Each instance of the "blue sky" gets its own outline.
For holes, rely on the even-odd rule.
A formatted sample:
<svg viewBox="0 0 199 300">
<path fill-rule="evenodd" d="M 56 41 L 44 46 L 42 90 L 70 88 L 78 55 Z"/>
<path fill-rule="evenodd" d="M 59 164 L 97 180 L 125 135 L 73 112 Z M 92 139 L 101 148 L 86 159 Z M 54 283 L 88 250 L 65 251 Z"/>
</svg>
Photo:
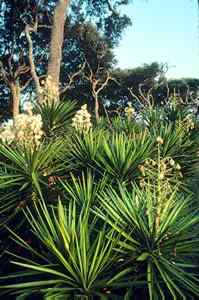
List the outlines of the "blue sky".
<svg viewBox="0 0 199 300">
<path fill-rule="evenodd" d="M 118 60 L 118 66 L 124 68 L 131 68 L 155 61 L 162 63 L 167 63 L 170 67 L 166 77 L 172 78 L 193 77 L 199 78 L 199 20 L 198 15 L 197 0 L 135 0 L 122 11 L 132 18 L 133 25 L 127 29 L 119 46 L 115 51 L 116 57 Z"/>
</svg>

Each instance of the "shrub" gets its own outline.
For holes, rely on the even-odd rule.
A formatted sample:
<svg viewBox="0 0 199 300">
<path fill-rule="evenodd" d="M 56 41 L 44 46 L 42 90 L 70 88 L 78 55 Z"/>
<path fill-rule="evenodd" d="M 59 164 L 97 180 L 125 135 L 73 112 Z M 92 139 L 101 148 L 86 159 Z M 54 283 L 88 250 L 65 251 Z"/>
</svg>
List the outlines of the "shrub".
<svg viewBox="0 0 199 300">
<path fill-rule="evenodd" d="M 131 281 L 132 286 L 136 289 L 136 285 L 144 281 L 148 288 L 149 299 L 190 299 L 194 296 L 199 297 L 199 280 L 196 274 L 196 265 L 198 253 L 198 231 L 199 219 L 198 214 L 195 210 L 191 209 L 189 199 L 177 194 L 175 190 L 169 195 L 157 189 L 152 191 L 148 186 L 143 191 L 134 186 L 133 191 L 128 191 L 120 186 L 120 192 L 116 191 L 111 187 L 100 196 L 101 206 L 95 208 L 96 214 L 109 224 L 112 229 L 118 234 L 120 238 L 114 241 L 118 244 L 115 248 L 123 262 L 123 268 L 132 272 L 133 276 L 130 278 L 126 277 L 127 282 Z"/>
<path fill-rule="evenodd" d="M 39 144 L 35 147 L 28 147 L 26 143 L 0 143 L 0 220 L 1 260 L 2 272 L 6 275 L 0 277 L 2 297 L 9 299 L 76 299 L 96 300 L 165 299 L 195 299 L 199 297 L 198 258 L 198 227 L 199 223 L 197 195 L 190 192 L 192 182 L 198 174 L 198 124 L 186 111 L 178 111 L 176 106 L 155 109 L 151 107 L 139 115 L 130 105 L 121 116 L 111 119 L 102 119 L 91 127 L 91 119 L 84 107 L 82 112 L 75 114 L 75 103 L 57 103 L 48 101 L 42 105 L 37 107 L 35 111 L 42 116 L 43 134 Z M 11 257 L 12 267 L 6 260 Z"/>
</svg>

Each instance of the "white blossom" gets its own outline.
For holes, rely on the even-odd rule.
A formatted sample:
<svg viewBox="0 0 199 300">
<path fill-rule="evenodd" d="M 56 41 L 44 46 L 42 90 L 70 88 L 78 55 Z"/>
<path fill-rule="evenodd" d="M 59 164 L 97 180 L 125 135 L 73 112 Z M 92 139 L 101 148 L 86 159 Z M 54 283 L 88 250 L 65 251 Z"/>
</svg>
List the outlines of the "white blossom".
<svg viewBox="0 0 199 300">
<path fill-rule="evenodd" d="M 8 120 L 8 121 L 1 124 L 0 129 L 0 140 L 4 143 L 8 144 L 15 143 L 26 147 L 30 149 L 35 149 L 35 147 L 38 147 L 41 142 L 41 139 L 43 135 L 42 127 L 43 125 L 41 115 L 37 114 L 38 115 L 33 115 L 32 112 L 32 108 L 28 105 L 26 112 L 28 113 L 22 113 L 17 116 L 16 117 L 14 121 L 12 120 Z"/>
<path fill-rule="evenodd" d="M 89 130 L 92 126 L 91 120 L 91 116 L 89 112 L 87 110 L 87 104 L 86 104 L 82 106 L 80 110 L 77 111 L 73 119 L 72 120 L 72 127 L 73 127 L 78 131 L 84 132 L 88 132 Z"/>
<path fill-rule="evenodd" d="M 135 114 L 135 110 L 132 106 L 131 102 L 128 102 L 127 104 L 128 106 L 124 109 L 126 117 L 130 120 L 134 115 Z"/>
</svg>

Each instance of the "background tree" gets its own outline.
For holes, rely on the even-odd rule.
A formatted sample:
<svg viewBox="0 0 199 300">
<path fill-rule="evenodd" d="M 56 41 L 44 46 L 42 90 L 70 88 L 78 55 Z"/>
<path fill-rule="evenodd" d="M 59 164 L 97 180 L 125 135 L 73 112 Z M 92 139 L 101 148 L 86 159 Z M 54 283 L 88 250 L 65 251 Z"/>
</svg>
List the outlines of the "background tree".
<svg viewBox="0 0 199 300">
<path fill-rule="evenodd" d="M 31 26 L 38 20 L 37 31 L 31 34 L 33 49 L 34 60 L 38 76 L 46 76 L 49 59 L 50 50 L 56 45 L 52 43 L 50 48 L 50 40 L 52 25 L 55 24 L 55 16 L 53 24 L 53 14 L 58 2 L 54 0 L 47 1 L 31 0 L 16 1 L 6 0 L 2 0 L 0 8 L 1 44 L 0 51 L 3 74 L 10 74 L 10 68 L 7 59 L 11 60 L 7 49 L 15 49 L 11 51 L 13 58 L 12 69 L 14 65 L 21 66 L 22 62 L 25 62 L 25 66 L 29 67 L 28 50 L 29 50 L 27 40 L 24 31 L 27 24 Z M 106 40 L 110 47 L 117 44 L 124 28 L 130 24 L 129 18 L 118 13 L 116 18 L 116 10 L 123 4 L 128 4 L 128 1 L 84 1 L 80 0 L 78 1 L 71 1 L 69 13 L 65 23 L 64 50 L 65 54 L 61 66 L 61 73 L 65 72 L 65 77 L 77 71 L 79 64 L 79 58 L 70 60 L 69 57 L 80 57 L 80 62 L 82 57 L 76 42 L 77 36 L 76 36 L 68 42 L 67 29 L 72 27 L 77 29 L 78 36 L 81 36 L 81 30 L 82 26 L 89 22 L 95 25 L 96 29 Z M 32 83 L 23 90 L 27 96 L 27 91 L 34 95 L 35 91 L 34 85 L 31 81 L 32 74 L 29 72 L 25 74 L 20 72 L 15 82 L 19 81 L 21 86 L 25 85 L 27 81 Z M 1 101 L 7 101 L 7 107 L 10 107 L 12 92 L 4 76 L 1 76 L 2 97 Z M 67 7 L 67 1 L 63 1 L 64 6 Z M 49 70 L 51 65 L 49 62 Z M 60 86 L 63 86 L 62 81 Z M 68 52 L 66 49 L 68 46 Z M 63 30 L 63 21 L 62 28 Z"/>
<path fill-rule="evenodd" d="M 139 90 L 142 89 L 142 93 L 144 93 L 146 97 L 147 95 L 157 82 L 159 77 L 161 73 L 161 65 L 155 62 L 149 65 L 145 64 L 139 67 L 130 69 L 117 69 L 113 70 L 112 76 L 114 80 L 110 82 L 110 83 L 103 92 L 103 101 L 107 103 L 109 111 L 114 111 L 121 107 L 126 106 L 127 102 L 132 102 L 133 105 L 139 109 L 140 105 L 144 105 L 144 100 Z"/>
<path fill-rule="evenodd" d="M 57 90 L 58 96 L 59 98 L 59 89 L 60 71 L 62 56 L 62 48 L 64 37 L 64 31 L 66 15 L 66 11 L 69 5 L 70 1 L 71 0 L 59 0 L 54 11 L 51 37 L 50 50 L 50 56 L 48 66 L 48 77 L 51 77 L 53 83 L 56 90 Z"/>
<path fill-rule="evenodd" d="M 26 41 L 22 35 L 24 27 L 21 17 L 22 10 L 25 17 L 27 10 L 27 3 L 24 3 L 24 1 L 11 1 L 5 0 L 0 5 L 1 10 L 0 17 L 1 21 L 0 34 L 0 55 L 1 59 L 0 64 L 0 73 L 1 92 L 1 96 L 7 103 L 3 105 L 15 116 L 19 110 L 19 104 L 21 91 L 26 88 L 26 84 L 29 80 L 29 70 L 27 58 L 24 53 L 25 45 Z M 32 11 L 29 11 L 29 18 L 32 18 Z"/>
<path fill-rule="evenodd" d="M 38 17 L 37 32 L 33 32 L 31 36 L 32 42 L 32 50 L 37 71 L 39 75 L 43 74 L 44 67 L 47 63 L 46 51 L 45 47 L 49 42 L 49 34 L 47 34 L 47 29 L 49 32 L 50 19 L 51 21 L 53 10 L 52 1 L 45 3 L 40 7 L 37 6 L 40 1 L 30 0 L 3 0 L 0 5 L 0 51 L 1 73 L 0 83 L 2 92 L 0 100 L 4 108 L 7 108 L 2 113 L 2 117 L 6 116 L 6 111 L 12 114 L 17 114 L 19 111 L 19 105 L 22 91 L 23 95 L 27 95 L 28 90 L 31 94 L 34 89 L 34 84 L 32 84 L 32 76 L 30 68 L 29 49 L 29 45 L 25 31 L 27 25 L 33 28 Z"/>
<path fill-rule="evenodd" d="M 82 66 L 84 65 L 81 75 L 77 81 L 73 82 L 73 85 L 66 91 L 68 92 L 63 95 L 67 98 L 78 100 L 79 103 L 86 102 L 91 110 L 95 110 L 96 119 L 99 119 L 99 111 L 101 110 L 102 102 L 99 98 L 99 94 L 104 89 L 111 77 L 110 75 L 114 67 L 115 61 L 113 52 L 113 48 L 107 43 L 105 38 L 96 30 L 96 27 L 91 24 L 85 24 L 81 29 L 81 34 L 79 34 L 79 28 L 76 27 L 71 30 L 71 39 L 75 38 L 73 30 L 75 31 L 76 41 L 76 46 L 78 50 L 79 54 L 77 59 L 72 67 L 79 64 Z M 63 73 L 63 77 L 66 77 L 65 75 L 66 71 Z M 70 43 L 70 38 L 66 40 Z M 70 53 L 65 53 L 66 56 Z M 67 47 L 64 49 L 68 49 Z"/>
</svg>

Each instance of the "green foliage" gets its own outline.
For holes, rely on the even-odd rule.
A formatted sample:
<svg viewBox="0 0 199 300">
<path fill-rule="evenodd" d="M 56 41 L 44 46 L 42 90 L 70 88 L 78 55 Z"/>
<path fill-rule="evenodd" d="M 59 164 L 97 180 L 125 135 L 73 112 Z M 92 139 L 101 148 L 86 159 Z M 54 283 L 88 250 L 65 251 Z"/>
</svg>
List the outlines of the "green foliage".
<svg viewBox="0 0 199 300">
<path fill-rule="evenodd" d="M 136 280 L 145 280 L 148 287 L 149 295 L 149 299 L 167 299 L 167 297 L 174 299 L 186 299 L 187 295 L 199 296 L 199 283 L 198 278 L 195 274 L 196 270 L 196 266 L 194 262 L 198 255 L 198 225 L 199 219 L 197 213 L 190 208 L 189 203 L 190 199 L 184 199 L 183 196 L 178 196 L 176 190 L 169 196 L 161 193 L 153 192 L 148 188 L 142 190 L 134 186 L 133 191 L 128 191 L 120 186 L 120 193 L 112 188 L 107 189 L 100 198 L 101 204 L 100 208 L 96 207 L 96 213 L 116 231 L 119 235 L 120 239 L 116 240 L 117 244 L 116 249 L 121 255 L 124 267 L 135 269 L 144 270 L 143 274 L 137 273 L 135 276 Z"/>
<path fill-rule="evenodd" d="M 97 155 L 101 151 L 103 139 L 104 139 L 107 133 L 103 130 L 99 130 L 93 131 L 92 130 L 87 133 L 88 134 L 74 133 L 71 138 L 70 148 L 70 152 L 68 152 L 67 160 L 70 160 L 72 168 L 78 172 L 82 170 L 84 170 L 88 168 L 94 168 L 96 173 L 98 171 L 96 167 L 96 163 Z"/>
<path fill-rule="evenodd" d="M 174 127 L 181 121 L 189 117 L 193 119 L 193 121 L 195 121 L 195 117 L 192 110 L 190 106 L 185 106 L 181 103 L 182 102 L 178 103 L 178 98 L 174 97 L 169 99 L 171 101 L 163 106 L 156 107 L 153 103 L 146 107 L 141 111 L 141 116 L 144 121 L 148 127 L 159 127 L 159 123 L 161 120 L 161 124 L 168 125 L 173 125 Z"/>
<path fill-rule="evenodd" d="M 79 200 L 80 190 L 78 186 L 69 203 L 66 207 L 59 201 L 57 205 L 48 208 L 44 201 L 34 205 L 34 211 L 26 209 L 25 214 L 35 236 L 40 242 L 42 246 L 42 251 L 30 245 L 16 234 L 11 232 L 13 240 L 24 249 L 32 254 L 29 258 L 11 253 L 11 263 L 21 268 L 15 275 L 1 277 L 1 282 L 8 282 L 2 284 L 0 289 L 10 291 L 16 295 L 41 293 L 44 300 L 48 297 L 69 296 L 74 300 L 78 295 L 89 299 L 95 299 L 95 297 L 106 296 L 107 291 L 110 292 L 108 300 L 116 294 L 119 286 L 125 300 L 126 289 L 132 297 L 131 287 L 138 294 L 140 289 L 147 286 L 150 299 L 165 299 L 169 297 L 176 299 L 185 299 L 194 295 L 199 296 L 199 280 L 195 274 L 199 243 L 198 238 L 198 230 L 199 220 L 198 213 L 191 208 L 189 204 L 190 199 L 182 196 L 175 191 L 171 194 L 153 192 L 149 189 L 139 189 L 136 185 L 130 191 L 120 185 L 119 191 L 110 186 L 99 194 L 99 204 L 90 212 L 83 209 L 77 212 L 76 204 Z M 102 219 L 101 227 L 96 226 L 96 217 Z"/>
<path fill-rule="evenodd" d="M 190 184 L 198 175 L 198 122 L 186 112 L 175 110 L 151 107 L 140 116 L 135 114 L 127 120 L 124 114 L 112 119 L 103 119 L 87 132 L 77 132 L 71 125 L 71 117 L 74 112 L 74 106 L 53 104 L 39 107 L 47 133 L 39 148 L 33 150 L 23 148 L 16 144 L 8 145 L 0 144 L 0 186 L 1 258 L 4 276 L 0 276 L 0 294 L 7 299 L 60 299 L 113 300 L 148 299 L 152 300 L 177 299 L 195 299 L 199 297 L 198 259 L 199 240 L 198 235 L 199 221 L 197 200 Z M 11 266 L 7 261 L 8 256 L 11 261 Z"/>
<path fill-rule="evenodd" d="M 161 126 L 161 125 L 157 128 L 151 128 L 151 135 L 155 138 L 161 136 L 164 142 L 161 146 L 161 153 L 162 157 L 172 157 L 175 161 L 179 163 L 182 169 L 182 173 L 186 176 L 191 176 L 195 172 L 195 168 L 198 167 L 198 155 L 197 151 L 199 144 L 199 140 L 197 134 L 193 132 L 189 134 L 184 127 L 179 126 L 173 127 L 170 123 L 170 125 Z"/>
<path fill-rule="evenodd" d="M 1 159 L 0 164 L 0 215 L 12 216 L 16 214 L 21 208 L 33 201 L 36 195 L 41 195 L 42 191 L 48 190 L 48 178 L 61 172 L 63 167 L 61 163 L 60 156 L 62 155 L 64 146 L 62 141 L 58 140 L 57 139 L 47 145 L 42 144 L 37 151 L 32 152 L 28 149 L 3 145 L 0 145 L 0 155 Z M 9 196 L 5 198 L 5 192 Z M 7 222 L 10 218 L 4 220 Z"/>
<path fill-rule="evenodd" d="M 128 118 L 121 119 L 121 118 L 119 115 L 118 117 L 114 117 L 111 121 L 111 128 L 112 128 L 114 132 L 123 133 L 125 132 L 128 135 L 142 132 L 143 128 L 141 125 L 136 122 L 136 120 L 128 120 Z"/>
<path fill-rule="evenodd" d="M 108 136 L 108 139 L 103 139 L 102 147 L 102 151 L 97 158 L 97 162 L 99 166 L 104 172 L 108 173 L 110 178 L 114 178 L 114 180 L 118 180 L 121 182 L 127 182 L 135 180 L 138 175 L 138 171 L 137 166 L 141 163 L 146 159 L 149 158 L 153 150 L 152 145 L 147 132 L 137 134 L 133 131 L 129 136 L 124 133 L 114 133 Z"/>
<path fill-rule="evenodd" d="M 70 299 L 92 299 L 91 296 L 103 296 L 103 288 L 110 286 L 109 281 L 113 282 L 116 281 L 113 274 L 110 273 L 110 269 L 117 259 L 117 255 L 113 253 L 114 243 L 111 238 L 113 235 L 111 231 L 108 238 L 103 228 L 97 233 L 95 233 L 92 224 L 88 224 L 88 218 L 82 214 L 79 217 L 76 212 L 76 205 L 72 201 L 66 209 L 59 200 L 59 202 L 56 208 L 48 209 L 44 202 L 35 208 L 37 212 L 35 217 L 30 210 L 25 213 L 35 235 L 41 242 L 46 250 L 40 253 L 35 250 L 24 241 L 20 237 L 13 233 L 13 237 L 20 246 L 30 251 L 34 257 L 33 259 L 27 259 L 19 256 L 13 255 L 12 263 L 25 269 L 10 279 L 19 279 L 21 282 L 9 285 L 7 287 L 16 291 L 16 295 L 21 294 L 39 292 L 43 295 L 44 299 L 70 296 Z M 23 277 L 27 279 L 21 281 Z M 121 276 L 118 274 L 117 279 Z M 9 279 L 9 276 L 4 278 Z M 2 286 L 1 288 L 7 288 Z"/>
<path fill-rule="evenodd" d="M 182 174 L 189 177 L 193 175 L 198 167 L 198 148 L 199 144 L 198 133 L 198 123 L 196 119 L 193 114 L 191 114 L 189 110 L 177 105 L 168 105 L 168 106 L 157 108 L 151 106 L 147 109 L 143 110 L 141 115 L 144 123 L 149 130 L 151 138 L 155 141 L 157 137 L 161 137 L 163 139 L 163 143 L 161 146 L 161 156 L 164 158 L 169 157 L 175 160 L 182 168 Z"/>
<path fill-rule="evenodd" d="M 0 6 L 0 50 L 1 64 L 3 68 L 3 73 L 7 76 L 7 80 L 0 73 L 0 82 L 2 94 L 0 96 L 0 103 L 4 118 L 8 115 L 13 115 L 10 110 L 12 98 L 12 92 L 8 83 L 19 83 L 21 88 L 25 88 L 24 92 L 27 97 L 34 94 L 34 85 L 31 81 L 32 76 L 29 67 L 29 51 L 27 41 L 23 34 L 26 24 L 33 25 L 38 18 L 40 25 L 33 36 L 32 34 L 34 59 L 38 75 L 45 75 L 48 63 L 52 22 L 52 18 L 57 0 L 39 1 L 20 0 L 12 1 L 2 0 Z M 130 19 L 125 15 L 121 14 L 120 9 L 123 5 L 127 5 L 129 1 L 94 1 L 74 0 L 70 2 L 70 8 L 67 19 L 65 23 L 65 33 L 67 33 L 64 37 L 61 69 L 60 86 L 66 87 L 70 81 L 69 77 L 73 75 L 79 69 L 79 65 L 86 59 L 91 65 L 97 66 L 99 57 L 104 56 L 102 67 L 107 70 L 114 62 L 113 48 L 117 43 L 121 37 L 123 30 L 131 24 Z M 91 99 L 91 91 L 89 83 L 84 89 L 85 81 L 82 85 L 82 79 L 72 84 L 67 94 L 70 99 Z M 111 13 L 111 7 L 117 10 L 117 15 Z M 104 48 L 106 55 L 101 55 Z"/>
<path fill-rule="evenodd" d="M 61 182 L 65 196 L 66 202 L 75 201 L 78 207 L 82 210 L 86 210 L 91 208 L 98 203 L 98 197 L 102 192 L 106 186 L 107 184 L 107 178 L 104 176 L 100 181 L 95 179 L 95 175 L 91 174 L 91 170 L 87 170 L 87 172 L 82 172 L 82 174 L 78 177 L 71 174 L 71 179 L 69 178 L 66 182 L 62 181 Z"/>
<path fill-rule="evenodd" d="M 62 135 L 66 130 L 70 128 L 71 120 L 75 113 L 77 106 L 76 108 L 76 104 L 74 101 L 60 102 L 62 103 L 56 102 L 52 102 L 52 100 L 49 104 L 49 102 L 45 102 L 41 104 L 36 107 L 35 112 L 41 115 L 43 122 L 43 129 L 47 137 L 53 137 Z"/>
</svg>

